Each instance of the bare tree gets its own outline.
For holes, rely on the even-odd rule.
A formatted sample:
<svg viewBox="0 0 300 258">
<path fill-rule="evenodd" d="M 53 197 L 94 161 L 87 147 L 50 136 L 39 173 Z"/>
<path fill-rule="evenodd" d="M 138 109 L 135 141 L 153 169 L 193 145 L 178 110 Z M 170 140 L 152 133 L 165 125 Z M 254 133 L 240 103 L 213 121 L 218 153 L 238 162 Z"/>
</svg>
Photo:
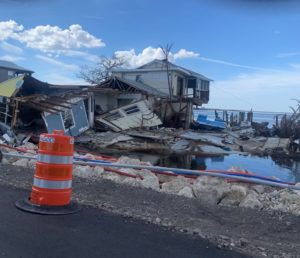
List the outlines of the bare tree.
<svg viewBox="0 0 300 258">
<path fill-rule="evenodd" d="M 77 76 L 82 79 L 92 84 L 98 84 L 107 79 L 111 74 L 111 69 L 121 67 L 127 64 L 126 60 L 125 59 L 114 56 L 111 57 L 101 56 L 99 61 L 96 65 L 95 67 L 83 66 L 81 70 Z"/>
<path fill-rule="evenodd" d="M 159 46 L 159 47 L 162 51 L 164 55 L 164 60 L 163 58 L 164 66 L 163 68 L 165 68 L 167 73 L 168 86 L 169 90 L 169 97 L 171 100 L 173 93 L 172 77 L 171 79 L 170 77 L 171 75 L 169 71 L 169 58 L 173 44 L 169 44 L 169 43 L 164 47 L 160 45 Z"/>
</svg>

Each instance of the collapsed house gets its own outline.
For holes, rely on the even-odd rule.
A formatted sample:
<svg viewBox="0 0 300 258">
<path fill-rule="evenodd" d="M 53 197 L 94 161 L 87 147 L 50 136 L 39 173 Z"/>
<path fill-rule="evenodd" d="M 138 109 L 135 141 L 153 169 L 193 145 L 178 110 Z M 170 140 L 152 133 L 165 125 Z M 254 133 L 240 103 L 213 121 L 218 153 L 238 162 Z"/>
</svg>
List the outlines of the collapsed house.
<svg viewBox="0 0 300 258">
<path fill-rule="evenodd" d="M 209 86 L 211 79 L 187 69 L 163 60 L 153 60 L 153 61 L 135 69 L 113 69 L 111 77 L 100 84 L 94 89 L 112 88 L 115 92 L 102 95 L 98 94 L 95 89 L 95 104 L 97 116 L 95 120 L 102 124 L 106 124 L 110 129 L 117 131 L 122 129 L 123 120 L 134 113 L 132 109 L 135 111 L 137 119 L 135 119 L 135 127 L 153 126 L 158 125 L 157 117 L 161 120 L 160 124 L 177 128 L 189 128 L 193 118 L 193 105 L 200 106 L 209 102 Z M 138 107 L 141 102 L 147 107 L 144 111 Z M 114 126 L 121 127 L 118 129 Z"/>
<path fill-rule="evenodd" d="M 42 82 L 31 76 L 25 74 L 13 78 L 0 83 L 0 122 L 2 133 L 7 133 L 9 137 L 13 136 L 11 132 L 18 133 L 34 133 L 38 134 L 42 132 L 52 132 L 54 129 L 63 130 L 66 134 L 76 136 L 90 128 L 90 123 L 93 119 L 93 106 L 91 102 L 91 94 L 86 86 L 62 85 L 55 85 Z"/>
<path fill-rule="evenodd" d="M 32 77 L 32 71 L 6 61 L 0 61 L 0 128 L 3 134 L 12 137 L 17 133 L 33 132 L 37 134 L 43 132 L 51 132 L 55 129 L 63 130 L 66 134 L 76 136 L 94 126 L 95 121 L 98 130 L 112 130 L 117 132 L 135 128 L 150 128 L 163 125 L 178 128 L 189 128 L 193 118 L 193 105 L 201 106 L 209 101 L 209 85 L 211 80 L 200 74 L 163 60 L 154 60 L 149 63 L 135 69 L 115 69 L 111 71 L 111 77 L 96 86 L 80 85 L 56 85 L 43 82 Z"/>
</svg>

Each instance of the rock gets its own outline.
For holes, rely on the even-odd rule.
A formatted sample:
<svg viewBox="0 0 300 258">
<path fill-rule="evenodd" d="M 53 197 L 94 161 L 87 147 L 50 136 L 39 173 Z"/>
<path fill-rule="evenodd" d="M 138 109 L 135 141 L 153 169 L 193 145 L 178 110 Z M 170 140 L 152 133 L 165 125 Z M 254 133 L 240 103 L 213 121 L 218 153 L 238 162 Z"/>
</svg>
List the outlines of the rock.
<svg viewBox="0 0 300 258">
<path fill-rule="evenodd" d="M 19 159 L 12 164 L 13 165 L 24 167 L 28 167 L 28 164 L 29 160 L 27 159 Z"/>
<path fill-rule="evenodd" d="M 94 171 L 92 167 L 86 166 L 77 165 L 75 166 L 74 166 L 73 170 L 73 174 L 77 176 L 85 178 L 92 177 L 95 175 Z"/>
<path fill-rule="evenodd" d="M 38 146 L 30 142 L 28 142 L 23 145 L 22 145 L 18 147 L 22 149 L 33 150 L 37 150 L 38 148 Z"/>
<path fill-rule="evenodd" d="M 95 166 L 93 170 L 94 170 L 95 175 L 100 175 L 104 173 L 104 168 L 99 166 Z"/>
<path fill-rule="evenodd" d="M 159 184 L 158 176 L 157 178 L 155 175 L 149 176 L 151 175 L 147 175 L 146 178 L 145 176 L 141 183 L 143 187 L 148 188 L 155 190 L 159 190 L 160 189 Z"/>
<path fill-rule="evenodd" d="M 293 190 L 293 192 L 300 196 L 300 190 Z M 299 182 L 294 185 L 300 189 L 300 183 Z"/>
<path fill-rule="evenodd" d="M 86 159 L 95 160 L 95 156 L 93 154 L 87 153 L 83 156 L 80 156 L 80 158 Z"/>
<path fill-rule="evenodd" d="M 142 180 L 133 178 L 127 177 L 122 181 L 122 183 L 132 186 L 136 187 L 140 187 L 141 185 L 141 181 Z"/>
<path fill-rule="evenodd" d="M 121 157 L 120 157 L 116 163 L 124 164 L 133 165 L 140 165 L 141 162 L 139 161 L 141 160 L 135 159 L 130 158 L 123 156 Z"/>
<path fill-rule="evenodd" d="M 195 196 L 199 199 L 210 204 L 218 204 L 219 202 L 225 195 L 229 190 L 229 186 L 224 180 L 217 178 L 205 176 L 200 176 L 194 183 L 192 186 L 193 191 Z"/>
<path fill-rule="evenodd" d="M 118 175 L 114 173 L 108 172 L 106 174 L 105 172 L 102 176 L 102 178 L 107 179 L 113 181 L 117 183 L 121 183 L 122 181 L 122 180 L 121 176 Z"/>
<path fill-rule="evenodd" d="M 166 183 L 163 183 L 161 187 L 162 191 L 170 193 L 178 193 L 179 191 L 187 186 L 190 186 L 189 180 L 186 178 L 182 176 L 179 176 Z"/>
<path fill-rule="evenodd" d="M 261 194 L 265 191 L 265 187 L 263 185 L 253 184 L 252 186 L 251 184 L 251 189 L 253 189 L 256 193 Z"/>
<path fill-rule="evenodd" d="M 247 194 L 247 188 L 243 186 L 239 185 L 232 185 L 229 190 L 221 201 L 221 203 L 220 204 L 228 206 L 235 206 L 239 205 L 242 200 L 243 199 L 244 199 Z"/>
<path fill-rule="evenodd" d="M 190 198 L 194 198 L 193 190 L 191 189 L 192 188 L 187 186 L 183 188 L 178 192 L 178 195 L 183 196 Z"/>
<path fill-rule="evenodd" d="M 251 192 L 253 193 L 249 193 L 240 203 L 239 206 L 242 207 L 250 208 L 255 209 L 255 208 L 257 209 L 261 209 L 263 206 L 261 202 L 257 199 L 257 194 L 254 193 L 256 192 Z"/>
<path fill-rule="evenodd" d="M 142 169 L 140 170 L 136 170 L 132 171 L 136 174 L 134 175 L 139 175 L 143 177 L 150 176 L 157 176 L 149 170 L 147 169 Z"/>
<path fill-rule="evenodd" d="M 2 159 L 2 164 L 10 164 L 9 160 L 5 158 Z"/>
<path fill-rule="evenodd" d="M 30 161 L 29 159 L 27 166 L 30 168 L 35 168 L 36 166 L 36 160 L 32 159 Z"/>
<path fill-rule="evenodd" d="M 155 220 L 155 223 L 160 224 L 161 223 L 161 219 L 157 217 Z"/>
</svg>

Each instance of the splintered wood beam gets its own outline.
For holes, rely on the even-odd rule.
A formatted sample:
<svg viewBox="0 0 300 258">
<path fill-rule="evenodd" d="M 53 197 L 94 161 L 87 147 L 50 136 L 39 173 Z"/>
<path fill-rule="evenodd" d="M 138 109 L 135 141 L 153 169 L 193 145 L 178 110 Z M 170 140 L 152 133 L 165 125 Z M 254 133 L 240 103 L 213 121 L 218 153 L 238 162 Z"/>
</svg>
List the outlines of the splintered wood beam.
<svg viewBox="0 0 300 258">
<path fill-rule="evenodd" d="M 58 106 L 70 109 L 72 107 L 70 105 L 66 105 L 59 103 L 55 102 L 57 101 L 47 100 L 43 100 L 45 101 L 41 101 L 39 102 L 47 104 L 52 105 L 52 104 Z"/>
<path fill-rule="evenodd" d="M 49 105 L 43 103 L 43 104 L 39 102 L 30 101 L 28 104 L 30 103 L 33 104 L 33 107 L 39 106 L 42 109 L 44 109 L 44 111 L 53 110 L 58 112 L 62 112 L 63 111 L 57 108 L 53 107 L 54 106 L 49 104 Z"/>
<path fill-rule="evenodd" d="M 70 104 L 71 105 L 75 103 L 68 101 L 68 98 L 58 97 L 56 97 L 55 100 L 63 102 L 66 104 Z"/>
<path fill-rule="evenodd" d="M 13 116 L 11 121 L 11 125 L 12 129 L 14 129 L 16 125 L 19 111 L 19 101 L 15 101 L 15 105 L 13 111 Z"/>
</svg>

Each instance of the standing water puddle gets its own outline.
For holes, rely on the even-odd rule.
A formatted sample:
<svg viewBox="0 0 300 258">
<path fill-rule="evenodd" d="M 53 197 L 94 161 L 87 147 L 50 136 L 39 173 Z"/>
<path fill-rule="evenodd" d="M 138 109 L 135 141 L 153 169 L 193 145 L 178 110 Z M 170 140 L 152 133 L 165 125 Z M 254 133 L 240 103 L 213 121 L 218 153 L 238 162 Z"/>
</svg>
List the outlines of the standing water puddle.
<svg viewBox="0 0 300 258">
<path fill-rule="evenodd" d="M 177 155 L 165 156 L 146 154 L 129 154 L 127 156 L 145 161 L 149 161 L 155 165 L 169 167 L 184 168 L 198 170 L 227 170 L 233 166 L 256 174 L 262 176 L 275 177 L 284 181 L 295 182 L 300 182 L 300 161 L 296 161 L 291 159 L 274 159 L 270 157 L 263 157 L 247 155 L 248 156 L 238 155 L 233 155 L 214 157 L 187 155 Z"/>
</svg>

